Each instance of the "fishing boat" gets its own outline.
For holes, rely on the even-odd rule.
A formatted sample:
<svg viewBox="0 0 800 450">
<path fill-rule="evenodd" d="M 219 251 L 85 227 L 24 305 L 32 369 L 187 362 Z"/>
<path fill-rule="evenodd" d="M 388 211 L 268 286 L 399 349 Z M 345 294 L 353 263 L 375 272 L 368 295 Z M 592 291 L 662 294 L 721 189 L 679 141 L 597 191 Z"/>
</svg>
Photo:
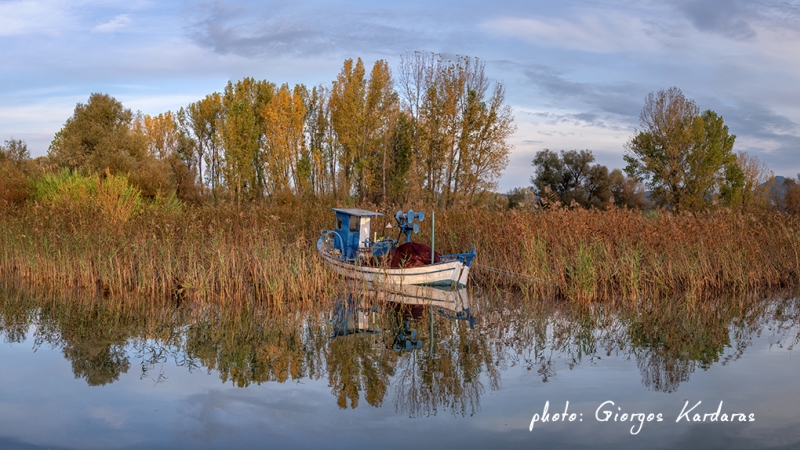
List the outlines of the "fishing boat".
<svg viewBox="0 0 800 450">
<path fill-rule="evenodd" d="M 405 243 L 400 244 L 399 238 L 384 237 L 378 238 L 377 231 L 373 232 L 372 225 L 384 214 L 355 208 L 331 208 L 335 213 L 335 229 L 323 231 L 317 243 L 318 250 L 323 259 L 335 272 L 344 277 L 380 284 L 403 285 L 456 286 L 467 285 L 470 265 L 475 256 L 475 248 L 470 249 L 469 253 L 439 254 L 433 250 L 435 231 L 432 225 L 432 247 L 421 243 L 411 242 L 411 235 L 419 232 L 421 223 L 425 218 L 424 211 L 397 212 L 395 220 L 400 232 L 405 235 Z"/>
</svg>

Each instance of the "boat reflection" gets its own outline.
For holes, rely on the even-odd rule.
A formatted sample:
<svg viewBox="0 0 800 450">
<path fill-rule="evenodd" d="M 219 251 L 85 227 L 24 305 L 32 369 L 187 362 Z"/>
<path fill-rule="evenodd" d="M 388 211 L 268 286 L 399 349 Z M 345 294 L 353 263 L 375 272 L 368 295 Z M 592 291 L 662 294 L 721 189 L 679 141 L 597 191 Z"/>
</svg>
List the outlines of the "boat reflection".
<svg viewBox="0 0 800 450">
<path fill-rule="evenodd" d="M 117 301 L 89 298 L 56 298 L 6 290 L 0 305 L 0 335 L 5 342 L 34 341 L 34 349 L 45 346 L 58 349 L 70 363 L 72 374 L 94 387 L 117 382 L 124 374 L 140 366 L 140 377 L 170 384 L 168 369 L 215 372 L 221 381 L 241 387 L 270 382 L 326 379 L 339 408 L 355 408 L 364 402 L 376 407 L 390 401 L 396 410 L 413 417 L 433 415 L 445 410 L 461 416 L 476 413 L 485 390 L 499 389 L 501 375 L 517 368 L 533 382 L 547 382 L 565 370 L 590 367 L 607 358 L 632 359 L 645 387 L 653 391 L 676 392 L 699 369 L 736 362 L 755 336 L 766 336 L 789 349 L 800 340 L 800 301 L 795 297 L 748 297 L 699 302 L 642 301 L 638 304 L 572 305 L 454 290 L 417 286 L 389 289 L 346 284 L 338 297 L 305 309 L 277 311 L 268 307 L 229 308 L 221 305 L 181 306 L 138 298 Z"/>
<path fill-rule="evenodd" d="M 344 336 L 349 334 L 381 332 L 378 318 L 383 312 L 403 310 L 410 318 L 419 319 L 426 307 L 444 317 L 455 320 L 463 320 L 469 322 L 470 328 L 474 328 L 476 321 L 470 311 L 467 290 L 464 286 L 457 289 L 412 285 L 397 285 L 377 286 L 370 284 L 362 284 L 348 283 L 348 293 L 337 296 L 331 323 L 333 323 L 333 336 Z"/>
<path fill-rule="evenodd" d="M 389 289 L 361 285 L 349 285 L 349 292 L 337 297 L 332 319 L 334 333 L 326 355 L 329 384 L 340 408 L 356 408 L 362 398 L 373 406 L 381 406 L 392 386 L 395 409 L 410 416 L 434 415 L 438 410 L 449 410 L 458 414 L 473 414 L 479 406 L 479 397 L 484 390 L 480 375 L 486 365 L 481 358 L 492 353 L 487 338 L 473 331 L 476 319 L 471 314 L 466 289 L 445 289 L 421 286 L 393 286 Z M 491 370 L 493 378 L 495 387 L 499 382 L 499 374 Z M 468 354 L 467 348 L 475 349 L 475 354 Z"/>
</svg>

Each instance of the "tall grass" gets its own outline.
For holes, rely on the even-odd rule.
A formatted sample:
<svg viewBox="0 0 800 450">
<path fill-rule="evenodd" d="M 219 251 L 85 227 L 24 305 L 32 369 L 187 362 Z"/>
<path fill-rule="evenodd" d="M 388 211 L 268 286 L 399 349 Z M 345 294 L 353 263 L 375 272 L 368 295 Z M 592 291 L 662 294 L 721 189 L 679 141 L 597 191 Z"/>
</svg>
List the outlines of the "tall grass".
<svg viewBox="0 0 800 450">
<path fill-rule="evenodd" d="M 310 221 L 321 223 L 313 207 L 299 211 L 286 206 L 279 211 L 267 207 L 236 211 L 223 208 L 183 208 L 176 212 L 169 202 L 164 205 L 148 205 L 139 213 L 121 221 L 115 210 L 100 208 L 78 208 L 71 204 L 30 205 L 0 218 L 0 277 L 12 276 L 29 285 L 55 290 L 90 289 L 106 296 L 134 293 L 152 298 L 225 304 L 255 302 L 279 306 L 314 301 L 332 289 L 333 274 L 326 270 L 316 252 L 315 243 L 319 230 L 310 233 Z"/>
<path fill-rule="evenodd" d="M 0 277 L 14 277 L 30 285 L 54 290 L 89 289 L 109 297 L 132 292 L 150 298 L 230 305 L 268 304 L 282 309 L 312 303 L 331 296 L 336 279 L 317 255 L 315 243 L 321 229 L 333 227 L 332 202 L 321 201 L 249 206 L 238 210 L 229 206 L 186 207 L 171 199 L 145 202 L 112 179 L 96 179 L 96 186 L 78 179 L 70 189 L 38 186 L 37 201 L 0 216 Z M 747 216 L 720 211 L 702 216 L 676 215 L 665 212 L 650 214 L 620 209 L 608 210 L 498 211 L 474 209 L 437 212 L 436 249 L 441 252 L 463 252 L 474 246 L 478 255 L 471 273 L 473 281 L 484 286 L 523 291 L 538 297 L 558 296 L 581 302 L 615 299 L 634 301 L 650 298 L 668 298 L 678 294 L 697 300 L 712 295 L 796 286 L 800 278 L 800 227 L 796 218 L 780 215 Z M 430 243 L 430 228 L 426 221 L 415 240 Z M 512 278 L 486 268 L 519 274 Z M 385 222 L 376 221 L 379 234 Z M 393 208 L 385 219 L 389 223 Z"/>
<path fill-rule="evenodd" d="M 665 213 L 643 214 L 639 211 L 615 209 L 607 211 L 565 209 L 545 212 L 525 211 L 494 212 L 485 210 L 453 211 L 437 215 L 437 236 L 446 236 L 448 247 L 467 248 L 474 245 L 478 250 L 477 266 L 472 273 L 479 283 L 501 287 L 522 287 L 543 295 L 560 295 L 574 300 L 585 301 L 622 298 L 636 300 L 646 297 L 664 297 L 680 293 L 693 300 L 721 293 L 736 293 L 759 289 L 773 289 L 797 285 L 800 280 L 800 224 L 796 218 L 775 214 L 749 216 L 719 211 L 700 216 Z M 520 278 L 512 278 L 480 268 L 484 265 L 520 274 Z"/>
</svg>

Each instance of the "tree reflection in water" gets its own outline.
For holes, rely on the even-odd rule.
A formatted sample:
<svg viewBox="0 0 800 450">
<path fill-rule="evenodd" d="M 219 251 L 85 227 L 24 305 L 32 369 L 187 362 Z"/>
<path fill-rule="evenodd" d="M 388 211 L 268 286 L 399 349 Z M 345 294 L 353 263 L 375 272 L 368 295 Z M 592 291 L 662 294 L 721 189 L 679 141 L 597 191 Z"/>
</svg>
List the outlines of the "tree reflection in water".
<svg viewBox="0 0 800 450">
<path fill-rule="evenodd" d="M 105 304 L 95 302 L 91 303 L 77 302 L 73 305 L 59 302 L 49 302 L 40 306 L 36 323 L 35 342 L 37 346 L 45 343 L 61 349 L 66 359 L 70 360 L 75 377 L 84 379 L 91 386 L 102 386 L 118 380 L 121 373 L 126 373 L 131 366 L 126 346 L 129 338 L 136 329 L 136 324 L 125 318 L 125 312 L 119 308 L 112 308 Z"/>
<path fill-rule="evenodd" d="M 397 365 L 397 375 L 394 381 L 395 400 L 394 404 L 397 411 L 416 417 L 435 415 L 440 410 L 447 410 L 459 415 L 474 414 L 480 407 L 480 397 L 485 390 L 481 377 L 482 373 L 486 375 L 491 389 L 498 389 L 500 378 L 498 369 L 492 362 L 492 350 L 486 335 L 470 328 L 468 321 L 453 320 L 438 314 L 431 309 L 426 309 L 418 323 L 433 322 L 433 334 L 430 333 L 430 328 L 422 327 L 421 338 L 433 342 L 432 346 L 405 355 Z"/>
<path fill-rule="evenodd" d="M 359 295 L 348 293 L 337 297 L 332 320 L 333 335 L 325 353 L 329 385 L 340 409 L 346 407 L 355 408 L 359 405 L 360 392 L 364 391 L 364 397 L 368 404 L 375 407 L 381 406 L 387 390 L 397 357 L 386 337 L 380 333 L 382 329 L 397 329 L 399 325 L 395 314 L 383 314 L 382 305 L 371 302 Z"/>
<path fill-rule="evenodd" d="M 7 286 L 0 287 L 0 332 L 5 342 L 22 342 L 32 336 L 36 348 L 45 345 L 60 349 L 70 362 L 75 376 L 94 386 L 109 384 L 130 370 L 133 360 L 141 364 L 141 376 L 160 382 L 170 381 L 162 366 L 170 360 L 180 367 L 218 373 L 221 381 L 241 387 L 268 382 L 326 378 L 339 408 L 357 408 L 362 398 L 372 407 L 381 407 L 391 394 L 396 411 L 414 417 L 430 416 L 444 410 L 456 415 L 470 415 L 480 410 L 480 400 L 487 390 L 499 389 L 503 372 L 517 366 L 527 369 L 543 382 L 558 376 L 560 370 L 592 365 L 609 356 L 635 359 L 645 387 L 654 391 L 675 392 L 696 370 L 735 362 L 756 335 L 766 335 L 773 345 L 791 348 L 798 342 L 800 306 L 796 297 L 752 296 L 714 301 L 682 300 L 641 301 L 637 304 L 572 305 L 475 292 L 433 293 L 425 301 L 425 293 L 409 293 L 406 306 L 397 306 L 398 294 L 341 294 L 338 307 L 333 299 L 323 300 L 314 308 L 277 311 L 265 306 L 253 305 L 234 309 L 216 305 L 181 305 L 144 299 L 57 298 L 26 294 Z"/>
</svg>

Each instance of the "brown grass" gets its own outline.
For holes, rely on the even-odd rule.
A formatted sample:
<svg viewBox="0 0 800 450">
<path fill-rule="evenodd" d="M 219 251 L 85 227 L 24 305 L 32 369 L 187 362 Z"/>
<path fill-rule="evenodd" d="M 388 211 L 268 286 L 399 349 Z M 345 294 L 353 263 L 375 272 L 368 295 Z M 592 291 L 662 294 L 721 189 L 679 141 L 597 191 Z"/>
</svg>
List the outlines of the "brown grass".
<svg viewBox="0 0 800 450">
<path fill-rule="evenodd" d="M 134 293 L 158 299 L 179 299 L 223 304 L 257 302 L 276 306 L 312 302 L 330 290 L 333 278 L 318 257 L 315 244 L 319 230 L 312 232 L 313 224 L 323 222 L 318 215 L 324 208 L 306 208 L 301 211 L 289 207 L 275 208 L 255 208 L 238 212 L 225 208 L 186 208 L 179 213 L 151 210 L 123 223 L 106 218 L 100 211 L 68 210 L 61 208 L 27 207 L 0 218 L 0 276 L 13 276 L 30 285 L 56 290 L 93 289 L 106 296 Z"/>
<path fill-rule="evenodd" d="M 676 215 L 666 212 L 643 212 L 620 209 L 605 211 L 577 209 L 542 212 L 528 211 L 492 212 L 481 210 L 443 214 L 437 218 L 437 228 L 448 230 L 445 247 L 463 248 L 473 245 L 479 249 L 477 263 L 517 273 L 529 278 L 511 278 L 476 267 L 474 279 L 485 285 L 522 288 L 544 296 L 557 294 L 578 301 L 618 299 L 638 300 L 647 297 L 670 297 L 677 293 L 696 299 L 722 293 L 736 293 L 759 289 L 773 289 L 797 285 L 800 278 L 800 227 L 796 218 L 775 214 L 748 216 L 720 211 L 701 216 Z"/>
<path fill-rule="evenodd" d="M 265 304 L 280 308 L 312 303 L 332 294 L 336 279 L 317 255 L 315 245 L 320 229 L 332 227 L 331 202 L 291 203 L 280 205 L 254 206 L 238 211 L 229 206 L 213 207 L 151 208 L 123 222 L 108 217 L 100 210 L 78 209 L 63 205 L 47 207 L 29 205 L 0 215 L 0 277 L 17 279 L 32 286 L 54 290 L 90 289 L 108 297 L 132 293 L 154 299 L 173 299 L 227 305 Z M 615 299 L 640 300 L 651 297 L 666 298 L 679 294 L 695 300 L 712 295 L 796 286 L 800 277 L 800 227 L 796 218 L 775 214 L 748 216 L 719 212 L 698 216 L 619 210 L 491 211 L 486 209 L 440 211 L 436 218 L 436 250 L 444 253 L 477 249 L 473 281 L 485 286 L 522 291 L 537 296 L 559 296 L 580 302 Z M 430 218 L 414 240 L 430 243 Z M 487 266 L 521 275 L 511 277 L 487 270 Z M 394 209 L 384 211 L 391 218 Z"/>
</svg>

